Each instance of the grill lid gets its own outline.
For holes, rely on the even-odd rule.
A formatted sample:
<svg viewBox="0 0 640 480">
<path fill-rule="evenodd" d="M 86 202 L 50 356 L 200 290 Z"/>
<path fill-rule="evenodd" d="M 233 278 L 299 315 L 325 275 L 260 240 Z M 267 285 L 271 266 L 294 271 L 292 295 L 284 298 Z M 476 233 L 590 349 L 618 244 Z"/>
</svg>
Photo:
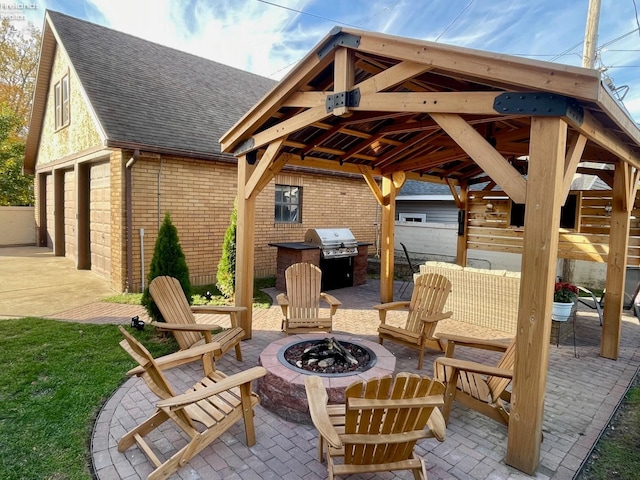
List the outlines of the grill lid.
<svg viewBox="0 0 640 480">
<path fill-rule="evenodd" d="M 334 258 L 357 255 L 357 242 L 349 228 L 316 228 L 307 230 L 304 242 L 310 244 L 320 247 L 323 258 Z"/>
</svg>

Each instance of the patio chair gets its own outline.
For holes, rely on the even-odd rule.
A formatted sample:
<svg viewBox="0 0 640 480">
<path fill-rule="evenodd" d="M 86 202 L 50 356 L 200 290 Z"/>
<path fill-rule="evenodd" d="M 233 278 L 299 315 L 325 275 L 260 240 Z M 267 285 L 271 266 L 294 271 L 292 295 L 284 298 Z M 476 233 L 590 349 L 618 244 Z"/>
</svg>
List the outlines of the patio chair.
<svg viewBox="0 0 640 480">
<path fill-rule="evenodd" d="M 379 341 L 381 345 L 385 339 L 419 350 L 418 369 L 422 369 L 425 348 L 430 348 L 440 352 L 444 351 L 442 341 L 434 335 L 438 321 L 451 317 L 452 312 L 442 313 L 443 309 L 451 290 L 451 282 L 445 277 L 439 274 L 430 273 L 417 276 L 410 301 L 398 301 L 375 305 L 373 308 L 379 311 L 380 324 L 378 328 Z M 393 326 L 386 323 L 387 312 L 391 310 L 408 309 L 408 313 L 405 325 L 401 327 Z"/>
<path fill-rule="evenodd" d="M 512 380 L 515 357 L 515 339 L 508 344 L 502 342 L 450 335 L 441 335 L 441 338 L 447 341 L 447 351 L 446 356 L 437 358 L 434 363 L 434 378 L 446 384 L 445 403 L 442 412 L 446 422 L 448 422 L 454 400 L 505 425 L 508 425 L 511 395 L 507 388 Z M 475 362 L 453 358 L 455 345 L 503 352 L 501 359 L 495 367 Z"/>
<path fill-rule="evenodd" d="M 124 452 L 135 443 L 156 467 L 147 479 L 154 480 L 167 478 L 190 460 L 238 421 L 243 418 L 247 447 L 256 443 L 253 419 L 255 406 L 259 404 L 259 399 L 251 390 L 251 382 L 265 375 L 267 371 L 262 367 L 255 367 L 228 377 L 220 372 L 208 367 L 212 363 L 203 361 L 206 375 L 184 394 L 177 394 L 167 380 L 163 371 L 190 356 L 194 361 L 212 352 L 215 344 L 207 344 L 155 360 L 146 348 L 121 326 L 118 327 L 125 338 L 119 344 L 140 365 L 127 374 L 141 376 L 151 391 L 160 398 L 153 415 L 123 436 L 118 443 L 118 452 Z M 188 443 L 170 456 L 166 449 L 172 440 L 165 437 L 158 439 L 157 434 L 144 438 L 168 420 L 172 420 L 188 438 Z M 155 449 L 152 443 L 153 438 L 159 443 Z M 162 461 L 157 454 L 166 457 Z M 180 442 L 185 442 L 180 435 Z"/>
<path fill-rule="evenodd" d="M 634 266 L 626 266 L 623 306 L 623 310 L 632 310 L 636 318 L 640 319 L 640 308 L 636 303 L 636 298 L 640 292 L 640 267 Z M 603 311 L 606 291 L 605 290 L 599 298 L 590 290 L 581 286 L 577 286 L 580 291 L 589 295 L 589 297 L 579 297 L 577 301 L 588 307 L 597 311 L 601 327 L 603 323 Z"/>
<path fill-rule="evenodd" d="M 317 376 L 305 377 L 305 387 L 312 421 L 319 434 L 319 461 L 323 461 L 325 446 L 328 472 L 328 478 L 332 480 L 335 476 L 386 471 L 411 470 L 415 478 L 427 479 L 424 461 L 415 455 L 414 446 L 418 440 L 434 437 L 440 441 L 445 440 L 446 428 L 439 410 L 443 403 L 444 386 L 440 383 L 416 374 L 401 372 L 394 378 L 388 376 L 355 382 L 347 388 L 345 393 L 346 401 L 344 405 L 327 405 L 328 395 L 322 379 Z"/>
<path fill-rule="evenodd" d="M 409 271 L 405 277 L 404 276 L 403 282 L 398 292 L 399 298 L 402 298 L 408 287 L 413 282 L 414 278 L 414 274 L 419 273 L 420 269 L 420 265 L 414 265 L 409 255 L 408 251 L 406 247 L 403 243 L 400 243 L 404 253 L 408 266 Z"/>
<path fill-rule="evenodd" d="M 297 263 L 288 267 L 285 272 L 285 279 L 287 292 L 278 294 L 276 299 L 283 312 L 282 330 L 287 334 L 292 334 L 314 332 L 332 332 L 333 317 L 341 302 L 331 295 L 321 291 L 322 272 L 318 266 L 307 263 Z M 328 316 L 321 316 L 320 300 L 325 301 L 329 307 Z"/>
<path fill-rule="evenodd" d="M 217 360 L 229 350 L 234 347 L 237 360 L 242 361 L 242 355 L 240 343 L 246 333 L 238 324 L 237 314 L 247 309 L 244 307 L 207 305 L 203 306 L 190 306 L 178 280 L 169 276 L 158 276 L 152 280 L 149 286 L 150 293 L 166 322 L 151 322 L 154 326 L 160 330 L 172 332 L 181 349 L 184 350 L 207 343 L 217 343 L 218 347 L 214 352 L 214 360 Z M 221 314 L 230 316 L 231 328 L 223 329 L 217 325 L 209 323 L 198 323 L 193 313 L 208 314 Z"/>
</svg>

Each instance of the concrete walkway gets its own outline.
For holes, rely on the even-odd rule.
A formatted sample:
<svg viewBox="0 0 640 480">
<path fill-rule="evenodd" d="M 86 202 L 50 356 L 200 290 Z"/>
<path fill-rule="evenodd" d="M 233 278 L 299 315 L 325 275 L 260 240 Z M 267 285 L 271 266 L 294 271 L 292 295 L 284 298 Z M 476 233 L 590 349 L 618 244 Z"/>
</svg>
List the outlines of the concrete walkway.
<svg viewBox="0 0 640 480">
<path fill-rule="evenodd" d="M 623 315 L 622 340 L 618 362 L 599 357 L 600 328 L 596 313 L 582 307 L 578 313 L 576 337 L 578 358 L 574 356 L 573 337 L 551 346 L 540 465 L 533 479 L 569 480 L 574 477 L 615 410 L 640 365 L 640 325 L 635 317 Z M 12 316 L 41 315 L 66 321 L 127 324 L 134 315 L 145 317 L 141 307 L 94 302 L 98 297 L 112 293 L 93 273 L 74 270 L 70 260 L 54 257 L 45 250 L 0 249 L 0 315 Z M 312 426 L 289 423 L 259 405 L 256 411 L 257 445 L 246 448 L 242 423 L 238 423 L 171 477 L 175 479 L 301 479 L 310 480 L 326 478 L 326 467 L 316 459 L 316 431 Z M 507 466 L 504 461 L 507 437 L 506 427 L 455 403 L 444 443 L 428 440 L 419 443 L 415 452 L 426 460 L 430 480 L 461 479 L 487 480 L 532 478 Z M 94 426 L 91 442 L 91 455 L 96 477 L 100 480 L 128 480 L 146 478 L 152 466 L 136 446 L 120 454 L 115 446 L 123 434 L 152 413 L 157 400 L 140 379 L 134 378 L 126 381 L 103 406 Z M 377 316 L 370 306 L 378 302 L 379 282 L 371 279 L 366 285 L 331 292 L 343 302 L 335 321 L 335 331 L 359 335 L 376 342 Z M 242 343 L 244 362 L 239 362 L 229 353 L 218 364 L 218 368 L 229 375 L 258 364 L 258 355 L 271 342 L 281 338 L 279 308 L 254 310 L 253 338 Z M 396 371 L 416 371 L 417 359 L 414 351 L 386 342 L 384 346 L 397 356 Z M 196 364 L 171 371 L 168 378 L 180 391 L 202 376 Z M 159 444 L 168 450 L 184 444 L 182 433 L 169 424 L 158 431 Z M 461 349 L 459 357 L 490 362 L 492 357 Z M 410 478 L 406 475 L 395 476 L 385 473 L 365 477 L 369 479 Z M 427 354 L 423 374 L 429 375 L 435 354 Z M 94 291 L 91 286 L 96 279 L 99 286 Z M 275 289 L 268 292 L 275 297 Z"/>
</svg>

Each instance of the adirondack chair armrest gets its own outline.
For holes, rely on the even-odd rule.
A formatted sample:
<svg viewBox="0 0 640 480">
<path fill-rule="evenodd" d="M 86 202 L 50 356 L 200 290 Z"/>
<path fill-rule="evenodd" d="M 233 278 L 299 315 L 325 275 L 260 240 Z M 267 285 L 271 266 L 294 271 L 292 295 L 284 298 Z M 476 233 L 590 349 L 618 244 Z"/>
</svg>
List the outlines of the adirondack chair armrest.
<svg viewBox="0 0 640 480">
<path fill-rule="evenodd" d="M 213 358 L 213 352 L 222 348 L 219 342 L 213 342 L 201 345 L 169 354 L 155 359 L 156 363 L 161 370 L 167 370 L 182 365 L 193 362 L 198 360 L 202 360 L 205 355 L 210 354 Z M 130 370 L 125 374 L 128 376 L 141 375 L 145 371 L 141 365 Z"/>
<path fill-rule="evenodd" d="M 443 320 L 449 318 L 454 314 L 451 310 L 450 312 L 448 312 L 436 314 L 431 315 L 427 317 L 422 317 L 421 320 L 426 323 L 435 323 L 441 320 Z"/>
<path fill-rule="evenodd" d="M 227 306 L 205 305 L 200 306 L 192 306 L 191 309 L 192 313 L 197 314 L 228 314 L 230 318 L 231 327 L 235 328 L 239 326 L 238 314 L 246 311 L 248 309 L 243 306 Z"/>
<path fill-rule="evenodd" d="M 287 317 L 287 313 L 289 304 L 288 296 L 284 293 L 280 293 L 276 296 L 276 300 L 278 304 L 281 308 L 283 313 L 283 316 Z"/>
<path fill-rule="evenodd" d="M 427 422 L 427 426 L 429 430 L 429 437 L 433 437 L 440 442 L 443 442 L 446 438 L 446 421 L 440 409 L 440 408 L 435 407 Z"/>
<path fill-rule="evenodd" d="M 185 331 L 204 332 L 219 331 L 223 329 L 220 326 L 215 324 L 171 324 L 163 322 L 151 322 L 151 326 L 152 325 L 160 330 L 175 331 Z"/>
<path fill-rule="evenodd" d="M 331 295 L 323 292 L 322 291 L 320 295 L 322 299 L 323 299 L 329 304 L 330 308 L 330 315 L 333 316 L 338 308 L 338 307 L 342 305 L 342 304 L 338 299 Z"/>
<path fill-rule="evenodd" d="M 379 319 L 381 324 L 385 324 L 386 320 L 386 315 L 389 310 L 393 310 L 408 309 L 410 305 L 410 301 L 396 301 L 390 302 L 375 305 L 371 307 L 379 311 Z"/>
<path fill-rule="evenodd" d="M 462 370 L 473 373 L 490 376 L 495 376 L 503 378 L 513 378 L 513 371 L 511 370 L 494 367 L 470 361 L 445 357 L 440 357 L 435 360 L 435 363 L 458 370 Z"/>
<path fill-rule="evenodd" d="M 333 425 L 327 410 L 328 395 L 324 386 L 322 379 L 317 376 L 313 375 L 305 377 L 304 383 L 309 406 L 310 415 L 313 423 L 319 433 L 320 437 L 325 439 L 330 446 L 334 448 L 342 448 L 342 442 L 338 433 Z"/>
<path fill-rule="evenodd" d="M 410 307 L 410 301 L 395 301 L 393 302 L 389 302 L 375 305 L 371 308 L 373 308 L 380 311 L 395 310 L 406 308 Z"/>
<path fill-rule="evenodd" d="M 194 392 L 190 392 L 160 401 L 155 405 L 159 408 L 179 409 L 195 403 L 211 396 L 251 382 L 267 374 L 265 367 L 254 367 L 245 371 L 229 376 L 218 382 L 208 387 Z"/>
<path fill-rule="evenodd" d="M 497 340 L 483 339 L 463 336 L 445 333 L 437 333 L 436 336 L 441 340 L 447 341 L 447 358 L 452 356 L 456 345 L 487 350 L 502 352 L 506 351 L 509 346 L 509 344 Z"/>
</svg>

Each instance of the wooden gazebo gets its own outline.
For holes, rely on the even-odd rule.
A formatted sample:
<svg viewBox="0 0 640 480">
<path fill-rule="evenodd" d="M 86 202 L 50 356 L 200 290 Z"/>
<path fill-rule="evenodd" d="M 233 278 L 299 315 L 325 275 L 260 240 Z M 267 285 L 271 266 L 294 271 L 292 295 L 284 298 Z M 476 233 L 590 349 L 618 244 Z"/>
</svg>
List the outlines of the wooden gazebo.
<svg viewBox="0 0 640 480">
<path fill-rule="evenodd" d="M 637 244 L 629 245 L 629 234 L 640 169 L 640 130 L 614 98 L 597 71 L 356 30 L 334 29 L 279 83 L 221 139 L 222 149 L 238 156 L 238 206 L 236 304 L 249 307 L 242 321 L 249 338 L 252 332 L 251 308 L 254 273 L 254 221 L 256 196 L 286 164 L 360 174 L 382 208 L 381 263 L 381 302 L 391 301 L 393 296 L 395 196 L 407 178 L 448 184 L 463 215 L 459 234 L 457 262 L 465 265 L 467 248 L 474 239 L 469 185 L 484 183 L 484 192 L 501 190 L 511 205 L 524 205 L 524 228 L 508 230 L 509 241 L 523 254 L 515 371 L 506 463 L 532 475 L 539 463 L 551 320 L 552 297 L 557 258 L 586 258 L 607 263 L 606 298 L 600 355 L 613 359 L 618 357 L 625 271 L 626 264 L 638 265 Z M 560 213 L 575 173 L 585 168 L 584 162 L 595 162 L 605 168 L 588 168 L 611 186 L 606 211 L 606 224 L 599 229 L 564 231 L 560 227 Z M 576 247 L 558 250 L 563 241 Z M 486 235 L 490 242 L 499 235 L 495 231 Z"/>
</svg>

